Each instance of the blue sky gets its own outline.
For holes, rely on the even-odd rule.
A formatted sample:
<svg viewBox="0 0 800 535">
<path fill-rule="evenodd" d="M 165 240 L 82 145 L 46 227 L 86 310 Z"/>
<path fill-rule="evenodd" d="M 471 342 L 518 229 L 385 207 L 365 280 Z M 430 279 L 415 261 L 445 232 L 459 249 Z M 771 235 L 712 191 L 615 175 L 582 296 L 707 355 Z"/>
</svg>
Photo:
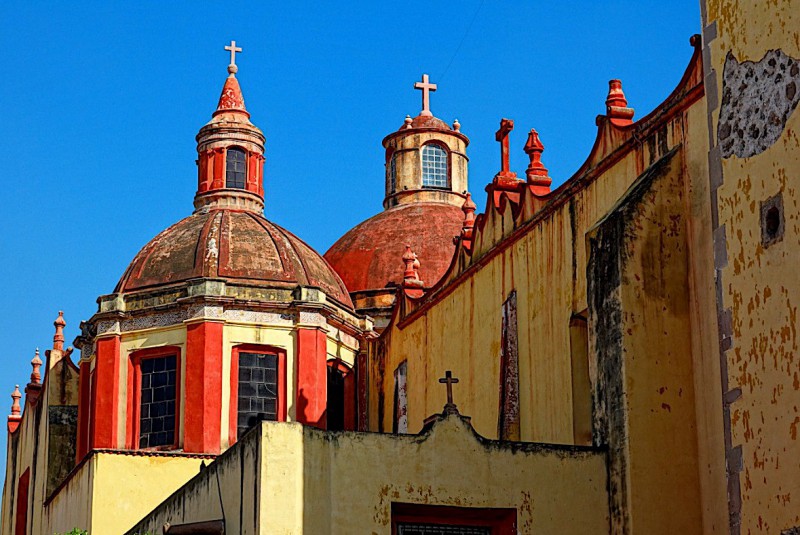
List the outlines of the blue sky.
<svg viewBox="0 0 800 535">
<path fill-rule="evenodd" d="M 483 189 L 498 169 L 499 149 L 493 137 L 502 116 L 516 120 L 511 137 L 512 169 L 522 176 L 528 160 L 522 150 L 528 129 L 536 127 L 546 148 L 542 158 L 557 186 L 569 178 L 586 158 L 596 135 L 595 116 L 603 113 L 608 79 L 621 78 L 629 104 L 641 118 L 659 104 L 677 84 L 691 56 L 689 37 L 701 29 L 698 0 L 578 2 L 499 1 L 311 2 L 101 2 L 61 3 L 7 0 L 0 9 L 0 99 L 4 115 L 0 164 L 4 187 L 0 307 L 0 410 L 9 411 L 14 384 L 28 381 L 34 348 L 50 348 L 56 311 L 65 310 L 67 344 L 78 334 L 78 322 L 93 315 L 97 296 L 111 292 L 134 254 L 159 231 L 191 213 L 196 181 L 194 137 L 213 112 L 226 75 L 228 55 L 222 47 L 233 39 L 245 50 L 238 56 L 239 78 L 252 119 L 267 136 L 265 173 L 266 217 L 300 236 L 322 254 L 346 230 L 380 210 L 383 196 L 383 137 L 402 125 L 405 114 L 418 114 L 421 94 L 411 88 L 425 71 L 439 88 L 431 97 L 432 113 L 449 123 L 458 118 L 470 143 L 470 187 L 481 212 L 486 198 Z M 0 432 L 0 447 L 5 451 L 5 434 Z"/>
</svg>

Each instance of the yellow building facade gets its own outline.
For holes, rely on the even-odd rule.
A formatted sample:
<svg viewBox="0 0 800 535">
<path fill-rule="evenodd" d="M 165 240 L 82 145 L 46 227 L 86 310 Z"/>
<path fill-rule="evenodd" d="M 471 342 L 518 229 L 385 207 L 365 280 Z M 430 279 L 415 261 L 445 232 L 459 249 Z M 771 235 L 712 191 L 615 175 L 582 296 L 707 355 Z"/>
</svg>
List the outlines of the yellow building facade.
<svg viewBox="0 0 800 535">
<path fill-rule="evenodd" d="M 467 136 L 430 113 L 428 91 L 436 87 L 423 75 L 423 110 L 386 138 L 386 211 L 349 231 L 323 258 L 296 237 L 265 219 L 261 166 L 267 137 L 250 122 L 232 62 L 217 110 L 198 135 L 198 186 L 194 212 L 146 245 L 75 341 L 82 354 L 76 366 L 64 344 L 62 317 L 44 363 L 36 355 L 30 384 L 13 396 L 1 532 L 20 535 L 87 529 L 92 534 L 330 533 L 503 535 L 555 533 L 664 534 L 687 533 L 800 533 L 798 441 L 797 303 L 800 283 L 792 270 L 800 257 L 799 159 L 800 39 L 796 0 L 761 3 L 702 1 L 702 29 L 686 49 L 687 68 L 673 91 L 654 111 L 636 118 L 619 80 L 611 80 L 594 146 L 580 170 L 552 191 L 540 134 L 530 129 L 523 151 L 510 119 L 500 121 L 501 167 L 487 187 L 487 204 L 479 211 L 467 193 Z M 426 271 L 426 249 L 397 239 L 402 214 L 441 222 L 442 232 L 422 236 L 429 250 L 455 250 L 447 266 Z M 360 271 L 372 248 L 397 255 Z M 524 151 L 530 159 L 524 178 L 513 173 L 511 162 Z M 459 209 L 455 247 L 448 229 Z"/>
</svg>

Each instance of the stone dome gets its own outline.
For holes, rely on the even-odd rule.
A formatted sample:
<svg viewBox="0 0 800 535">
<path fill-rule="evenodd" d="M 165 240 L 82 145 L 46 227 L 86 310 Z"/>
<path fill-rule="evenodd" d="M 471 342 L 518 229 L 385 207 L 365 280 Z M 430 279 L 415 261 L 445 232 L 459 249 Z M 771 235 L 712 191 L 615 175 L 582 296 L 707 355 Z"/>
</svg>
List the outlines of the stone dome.
<svg viewBox="0 0 800 535">
<path fill-rule="evenodd" d="M 442 277 L 452 261 L 455 249 L 453 238 L 460 233 L 464 217 L 462 210 L 453 204 L 433 202 L 417 202 L 399 205 L 378 214 L 351 229 L 326 252 L 324 257 L 341 277 L 350 292 L 380 289 L 394 284 L 399 285 L 403 278 L 403 265 L 402 256 L 406 245 L 410 245 L 419 258 L 421 264 L 420 275 L 426 286 L 431 286 Z"/>
<path fill-rule="evenodd" d="M 429 129 L 447 131 L 452 131 L 452 128 L 442 120 L 434 116 L 418 115 L 411 120 L 410 127 L 416 129 Z M 397 131 L 402 131 L 408 128 L 409 124 L 405 122 Z"/>
<path fill-rule="evenodd" d="M 143 247 L 133 260 L 117 285 L 115 292 L 128 292 L 181 282 L 200 277 L 225 279 L 231 283 L 280 288 L 293 288 L 299 285 L 319 287 L 329 297 L 352 309 L 353 305 L 347 290 L 342 281 L 329 264 L 311 247 L 291 233 L 269 221 L 258 212 L 224 209 L 210 209 L 196 212 L 164 230 Z"/>
</svg>

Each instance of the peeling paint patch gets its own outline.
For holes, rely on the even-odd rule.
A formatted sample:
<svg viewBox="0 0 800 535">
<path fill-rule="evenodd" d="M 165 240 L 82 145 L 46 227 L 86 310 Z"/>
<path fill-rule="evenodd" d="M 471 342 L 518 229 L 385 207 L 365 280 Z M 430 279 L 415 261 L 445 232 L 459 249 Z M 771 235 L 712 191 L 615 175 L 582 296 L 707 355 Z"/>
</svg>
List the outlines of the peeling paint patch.
<svg viewBox="0 0 800 535">
<path fill-rule="evenodd" d="M 763 152 L 778 140 L 785 127 L 787 121 L 800 100 L 800 63 L 779 49 L 768 51 L 759 62 L 745 61 L 740 64 L 730 51 L 726 58 L 723 74 L 723 92 L 717 133 L 718 141 L 723 159 L 735 155 L 741 158 L 754 156 Z"/>
</svg>

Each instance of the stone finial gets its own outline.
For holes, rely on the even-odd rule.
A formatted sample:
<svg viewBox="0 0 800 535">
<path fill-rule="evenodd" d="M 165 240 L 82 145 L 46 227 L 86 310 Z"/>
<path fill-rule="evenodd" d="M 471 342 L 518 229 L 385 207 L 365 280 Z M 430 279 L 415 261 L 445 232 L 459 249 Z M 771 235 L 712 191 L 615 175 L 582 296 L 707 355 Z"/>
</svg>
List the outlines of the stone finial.
<svg viewBox="0 0 800 535">
<path fill-rule="evenodd" d="M 460 132 L 461 125 L 457 118 L 454 121 L 453 126 L 453 130 L 457 132 Z"/>
<path fill-rule="evenodd" d="M 409 129 L 413 128 L 412 127 L 413 120 L 410 115 L 406 115 L 406 117 L 404 121 L 404 128 Z"/>
<path fill-rule="evenodd" d="M 64 340 L 64 336 L 63 331 L 66 323 L 63 317 L 63 311 L 59 311 L 57 319 L 54 322 L 55 329 L 55 333 L 53 339 L 53 349 L 59 351 L 63 350 Z"/>
<path fill-rule="evenodd" d="M 526 175 L 528 184 L 535 187 L 535 193 L 539 195 L 549 193 L 550 187 L 552 181 L 548 175 L 548 171 L 544 166 L 541 159 L 544 147 L 536 130 L 531 128 L 524 150 L 528 154 L 530 161 L 528 168 L 526 170 Z"/>
<path fill-rule="evenodd" d="M 617 79 L 613 79 L 609 81 L 609 90 L 607 98 L 605 102 L 606 106 L 606 114 L 613 124 L 617 126 L 626 126 L 633 123 L 632 119 L 634 115 L 634 110 L 628 107 L 628 103 L 622 88 L 621 80 Z"/>
<path fill-rule="evenodd" d="M 41 384 L 41 374 L 40 369 L 43 363 L 40 357 L 40 353 L 38 348 L 36 348 L 34 357 L 31 361 L 32 368 L 32 372 L 30 376 L 31 384 Z"/>
<path fill-rule="evenodd" d="M 467 192 L 465 200 L 462 206 L 462 210 L 465 216 L 463 224 L 463 230 L 471 229 L 474 227 L 475 217 L 474 213 L 475 213 L 477 206 L 472 200 L 471 193 Z"/>
<path fill-rule="evenodd" d="M 410 245 L 405 245 L 405 251 L 402 257 L 403 262 L 405 267 L 404 272 L 404 279 L 413 279 L 418 278 L 416 272 L 414 268 L 414 263 L 417 258 L 416 254 L 412 251 Z"/>
<path fill-rule="evenodd" d="M 409 288 L 422 288 L 424 284 L 422 280 L 420 280 L 419 274 L 420 262 L 416 254 L 412 250 L 410 245 L 406 245 L 402 259 L 405 267 L 404 272 L 403 286 Z"/>
<path fill-rule="evenodd" d="M 15 388 L 11 395 L 12 401 L 11 416 L 15 417 L 19 417 L 21 414 L 20 398 L 21 400 L 22 395 L 19 389 L 19 385 L 15 385 Z"/>
</svg>

